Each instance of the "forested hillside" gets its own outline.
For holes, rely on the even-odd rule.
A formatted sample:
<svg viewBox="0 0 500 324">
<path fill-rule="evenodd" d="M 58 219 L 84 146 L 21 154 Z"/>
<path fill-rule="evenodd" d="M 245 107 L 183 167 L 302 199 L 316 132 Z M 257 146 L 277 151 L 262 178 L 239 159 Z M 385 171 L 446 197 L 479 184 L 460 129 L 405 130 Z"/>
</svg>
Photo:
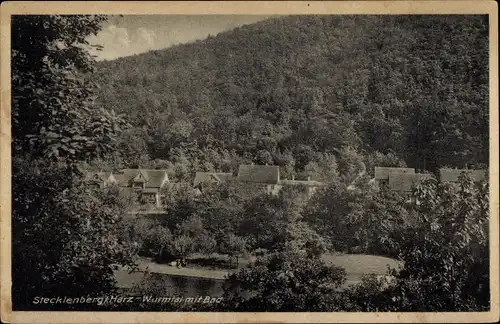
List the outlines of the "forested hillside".
<svg viewBox="0 0 500 324">
<path fill-rule="evenodd" d="M 133 127 L 123 134 L 121 164 L 154 167 L 173 165 L 186 174 L 192 174 L 193 170 L 234 171 L 237 164 L 244 162 L 279 164 L 285 177 L 293 174 L 327 180 L 333 168 L 345 173 L 353 159 L 363 160 L 369 172 L 373 165 L 404 165 L 432 171 L 441 166 L 484 166 L 488 161 L 488 16 L 364 16 L 324 16 L 280 17 L 241 27 L 201 41 L 98 64 L 96 79 L 100 85 L 98 100 L 104 107 L 126 115 Z"/>
</svg>

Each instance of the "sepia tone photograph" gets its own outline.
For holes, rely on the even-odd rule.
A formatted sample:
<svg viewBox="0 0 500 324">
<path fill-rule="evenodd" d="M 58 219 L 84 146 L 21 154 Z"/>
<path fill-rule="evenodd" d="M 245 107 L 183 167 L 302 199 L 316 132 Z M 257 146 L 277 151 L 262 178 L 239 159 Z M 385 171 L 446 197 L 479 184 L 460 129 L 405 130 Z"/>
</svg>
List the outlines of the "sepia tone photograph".
<svg viewBox="0 0 500 324">
<path fill-rule="evenodd" d="M 313 322 L 305 315 L 294 319 L 294 313 L 323 315 L 314 321 L 335 321 L 335 312 L 367 316 L 371 313 L 456 313 L 454 321 L 498 321 L 498 116 L 497 69 L 497 20 L 496 5 L 470 12 L 410 12 L 406 6 L 390 13 L 380 2 L 375 10 L 360 10 L 357 3 L 336 12 L 333 2 L 325 13 L 326 4 L 247 2 L 238 10 L 223 12 L 224 3 L 214 1 L 211 8 L 199 3 L 186 4 L 187 11 L 164 3 L 166 9 L 135 10 L 142 4 L 119 2 L 125 11 L 89 2 L 86 7 L 69 1 L 63 10 L 25 12 L 30 6 L 2 5 L 2 60 L 2 103 L 1 175 L 2 263 L 8 260 L 9 270 L 2 265 L 2 310 L 11 313 L 93 312 L 80 321 L 91 322 L 111 311 L 121 315 L 157 312 L 163 321 L 176 321 L 161 313 L 177 314 L 177 322 L 261 322 L 270 318 L 251 315 L 281 313 L 282 322 Z M 460 313 L 486 315 L 490 317 L 461 317 Z M 137 315 L 120 320 L 132 323 L 141 317 Z M 363 317 L 363 322 L 376 322 L 384 319 Z M 104 322 L 119 321 L 110 314 Z M 262 4 L 263 10 L 247 11 Z"/>
</svg>

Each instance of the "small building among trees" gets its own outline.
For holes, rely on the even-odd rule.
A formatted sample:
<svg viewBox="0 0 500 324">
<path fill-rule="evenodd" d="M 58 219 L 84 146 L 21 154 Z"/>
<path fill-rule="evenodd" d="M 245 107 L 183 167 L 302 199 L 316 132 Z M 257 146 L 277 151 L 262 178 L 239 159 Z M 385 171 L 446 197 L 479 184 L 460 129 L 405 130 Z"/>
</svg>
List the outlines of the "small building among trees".
<svg viewBox="0 0 500 324">
<path fill-rule="evenodd" d="M 121 189 L 120 191 L 123 196 L 130 197 L 137 196 L 141 202 L 150 204 L 156 207 L 161 207 L 161 200 L 160 189 L 166 185 L 169 181 L 167 170 L 135 169 L 124 169 L 114 173 L 112 172 L 91 172 L 87 173 L 85 180 L 102 188 L 111 184 L 118 185 Z"/>
<path fill-rule="evenodd" d="M 374 178 L 376 183 L 381 186 L 388 185 L 389 181 L 389 174 L 415 174 L 415 169 L 413 168 L 409 168 L 389 167 L 375 167 L 375 178 Z"/>
<path fill-rule="evenodd" d="M 264 189 L 268 194 L 274 194 L 278 192 L 280 188 L 279 184 L 280 182 L 280 173 L 279 166 L 271 165 L 240 165 L 238 170 L 238 174 L 236 178 L 237 181 L 243 183 L 253 184 Z"/>
</svg>

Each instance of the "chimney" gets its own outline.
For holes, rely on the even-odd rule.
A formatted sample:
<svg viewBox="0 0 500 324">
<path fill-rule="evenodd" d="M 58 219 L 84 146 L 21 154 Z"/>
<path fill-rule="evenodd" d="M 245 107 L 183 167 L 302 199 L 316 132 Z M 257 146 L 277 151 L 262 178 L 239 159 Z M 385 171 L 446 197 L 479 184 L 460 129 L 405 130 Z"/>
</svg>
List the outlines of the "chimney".
<svg viewBox="0 0 500 324">
<path fill-rule="evenodd" d="M 308 176 L 307 179 L 307 181 L 310 181 L 310 176 Z"/>
<path fill-rule="evenodd" d="M 290 180 L 295 180 L 295 175 L 292 175 L 292 179 Z"/>
<path fill-rule="evenodd" d="M 251 162 L 252 167 L 254 164 L 254 162 Z"/>
</svg>

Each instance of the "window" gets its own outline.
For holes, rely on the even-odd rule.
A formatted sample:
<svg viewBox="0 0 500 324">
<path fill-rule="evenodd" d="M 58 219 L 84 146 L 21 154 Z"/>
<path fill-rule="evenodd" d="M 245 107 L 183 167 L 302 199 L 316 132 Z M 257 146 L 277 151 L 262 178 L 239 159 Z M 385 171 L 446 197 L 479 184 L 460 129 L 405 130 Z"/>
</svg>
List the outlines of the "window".
<svg viewBox="0 0 500 324">
<path fill-rule="evenodd" d="M 155 204 L 156 202 L 156 198 L 154 193 L 143 193 L 141 197 L 142 202 L 144 203 L 151 204 Z"/>
<path fill-rule="evenodd" d="M 144 183 L 142 182 L 134 182 L 133 184 L 133 188 L 136 189 L 144 189 Z"/>
</svg>

